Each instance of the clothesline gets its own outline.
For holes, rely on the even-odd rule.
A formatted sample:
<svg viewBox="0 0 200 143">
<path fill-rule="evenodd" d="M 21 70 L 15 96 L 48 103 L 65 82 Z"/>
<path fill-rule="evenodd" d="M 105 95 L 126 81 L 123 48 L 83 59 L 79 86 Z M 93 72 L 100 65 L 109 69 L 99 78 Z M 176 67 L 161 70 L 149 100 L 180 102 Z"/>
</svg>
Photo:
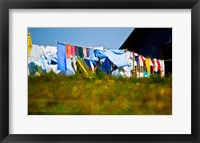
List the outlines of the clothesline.
<svg viewBox="0 0 200 143">
<path fill-rule="evenodd" d="M 172 59 L 166 59 L 168 60 L 163 60 L 166 61 L 172 61 Z"/>
<path fill-rule="evenodd" d="M 68 45 L 69 46 L 78 47 L 84 49 L 84 48 L 96 50 L 110 50 L 105 48 L 106 47 L 101 46 L 97 47 L 91 46 L 84 46 L 76 45 L 64 42 L 56 42 L 59 44 Z M 133 53 L 134 53 L 135 58 L 136 57 L 139 56 L 143 56 L 141 57 L 146 58 L 142 55 L 140 55 L 134 52 L 128 50 L 124 51 L 126 49 L 120 50 L 125 52 L 124 53 L 128 52 L 126 51 Z M 166 61 L 170 61 L 171 59 L 167 60 L 163 60 Z M 111 51 L 115 49 L 110 49 Z M 84 55 L 85 57 L 85 53 L 83 53 Z M 58 48 L 57 45 L 56 48 Z M 70 49 L 69 51 L 71 51 Z M 67 50 L 66 52 L 68 52 Z M 70 52 L 69 54 L 71 54 Z M 152 59 L 151 57 L 150 59 Z"/>
<path fill-rule="evenodd" d="M 113 65 L 117 67 L 115 74 L 121 74 L 120 71 L 124 74 L 128 77 L 129 77 L 134 73 L 131 73 L 135 68 L 137 65 L 137 76 L 142 77 L 141 73 L 145 74 L 143 75 L 144 77 L 147 72 L 149 74 L 148 77 L 151 73 L 151 70 L 154 70 L 155 72 L 160 71 L 158 70 L 163 71 L 164 63 L 164 61 L 172 61 L 172 59 L 168 59 L 164 60 L 154 58 L 146 57 L 145 57 L 134 52 L 122 49 L 115 49 L 117 50 L 110 49 L 106 49 L 102 46 L 103 47 L 94 47 L 80 46 L 76 46 L 72 44 L 66 43 L 62 43 L 58 42 L 56 46 L 49 49 L 48 53 L 44 52 L 47 47 L 43 46 L 43 48 L 39 47 L 43 45 L 34 45 L 32 48 L 30 55 L 28 55 L 30 61 L 37 62 L 39 61 L 42 67 L 42 69 L 47 69 L 46 72 L 50 71 L 50 67 L 56 74 L 60 71 L 71 71 L 74 75 L 77 68 L 75 64 L 79 64 L 79 61 L 81 60 L 90 68 L 91 68 L 93 72 L 95 66 L 103 72 L 106 72 L 106 74 L 112 74 L 113 69 L 112 71 Z M 89 49 L 85 52 L 84 49 Z M 98 64 L 99 61 L 101 61 L 101 64 Z M 77 58 L 80 58 L 78 61 Z M 87 62 L 84 60 L 88 60 Z M 164 75 L 164 71 L 163 74 L 161 75 Z M 141 66 L 143 67 L 138 67 Z"/>
<path fill-rule="evenodd" d="M 62 42 L 58 42 L 56 43 L 65 44 L 66 45 L 79 47 L 92 49 L 92 48 L 96 49 L 94 48 L 100 48 L 104 49 L 106 47 L 102 46 L 88 46 L 76 45 L 68 43 Z"/>
<path fill-rule="evenodd" d="M 41 59 L 38 57 L 28 55 L 28 57 L 36 59 Z M 172 59 L 166 59 L 168 60 L 163 60 L 166 61 L 172 61 Z M 86 59 L 90 59 L 88 57 L 84 57 Z M 136 55 L 136 57 L 137 57 L 137 56 Z"/>
</svg>

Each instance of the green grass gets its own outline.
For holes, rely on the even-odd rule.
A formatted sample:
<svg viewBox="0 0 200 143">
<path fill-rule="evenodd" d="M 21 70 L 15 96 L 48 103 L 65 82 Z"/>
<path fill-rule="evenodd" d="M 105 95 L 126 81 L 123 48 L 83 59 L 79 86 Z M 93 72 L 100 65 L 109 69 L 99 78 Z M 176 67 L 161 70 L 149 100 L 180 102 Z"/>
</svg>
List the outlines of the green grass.
<svg viewBox="0 0 200 143">
<path fill-rule="evenodd" d="M 44 75 L 33 77 L 28 77 L 28 114 L 31 115 L 172 115 L 172 77 L 162 78 L 155 76 L 148 78 L 139 78 L 141 79 L 128 78 L 109 76 L 103 74 L 98 71 L 95 75 L 85 76 L 79 74 L 72 76 L 62 76 L 51 73 Z"/>
</svg>

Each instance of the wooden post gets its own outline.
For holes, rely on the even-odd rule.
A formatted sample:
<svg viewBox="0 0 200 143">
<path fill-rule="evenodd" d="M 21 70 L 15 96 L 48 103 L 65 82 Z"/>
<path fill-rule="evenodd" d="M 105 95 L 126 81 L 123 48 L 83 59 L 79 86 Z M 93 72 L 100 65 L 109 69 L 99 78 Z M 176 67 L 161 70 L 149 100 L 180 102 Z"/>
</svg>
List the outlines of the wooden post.
<svg viewBox="0 0 200 143">
<path fill-rule="evenodd" d="M 77 60 L 77 61 L 86 74 L 88 75 L 88 73 L 84 67 L 78 59 Z"/>
</svg>

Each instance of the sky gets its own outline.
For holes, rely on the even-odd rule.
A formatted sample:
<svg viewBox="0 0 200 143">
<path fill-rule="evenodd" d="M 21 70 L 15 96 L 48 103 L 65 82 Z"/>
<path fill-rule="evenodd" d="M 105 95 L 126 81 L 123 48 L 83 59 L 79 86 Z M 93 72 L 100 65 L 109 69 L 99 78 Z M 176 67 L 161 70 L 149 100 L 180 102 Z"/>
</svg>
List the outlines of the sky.
<svg viewBox="0 0 200 143">
<path fill-rule="evenodd" d="M 135 28 L 28 28 L 28 32 L 31 33 L 32 41 L 33 44 L 37 45 L 42 44 L 40 45 L 45 45 L 56 46 L 57 42 L 65 43 L 70 44 L 76 46 L 80 46 L 97 47 L 102 46 L 107 48 L 108 49 L 119 49 L 120 47 L 131 33 L 134 29 Z"/>
</svg>

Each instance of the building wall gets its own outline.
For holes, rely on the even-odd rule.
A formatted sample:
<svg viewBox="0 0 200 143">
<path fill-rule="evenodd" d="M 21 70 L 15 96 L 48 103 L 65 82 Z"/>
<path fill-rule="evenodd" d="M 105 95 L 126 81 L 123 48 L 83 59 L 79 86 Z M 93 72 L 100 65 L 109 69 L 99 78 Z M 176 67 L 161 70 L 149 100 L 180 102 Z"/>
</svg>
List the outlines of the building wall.
<svg viewBox="0 0 200 143">
<path fill-rule="evenodd" d="M 120 49 L 126 49 L 126 48 L 131 51 L 133 51 L 137 53 L 146 57 L 161 59 L 167 60 L 172 59 L 172 28 L 136 28 L 131 34 L 125 42 L 121 47 Z M 166 71 L 166 73 L 172 73 L 172 60 L 170 63 L 170 60 L 167 64 Z"/>
<path fill-rule="evenodd" d="M 128 40 L 123 47 L 123 48 L 127 48 L 127 49 L 132 51 L 133 50 L 137 53 L 142 55 L 146 57 L 148 56 L 152 58 L 162 58 L 163 53 L 160 53 L 164 50 L 161 50 L 162 46 L 163 45 L 171 42 L 172 40 L 172 29 L 170 28 L 140 28 L 135 30 L 138 30 L 134 32 Z"/>
</svg>

